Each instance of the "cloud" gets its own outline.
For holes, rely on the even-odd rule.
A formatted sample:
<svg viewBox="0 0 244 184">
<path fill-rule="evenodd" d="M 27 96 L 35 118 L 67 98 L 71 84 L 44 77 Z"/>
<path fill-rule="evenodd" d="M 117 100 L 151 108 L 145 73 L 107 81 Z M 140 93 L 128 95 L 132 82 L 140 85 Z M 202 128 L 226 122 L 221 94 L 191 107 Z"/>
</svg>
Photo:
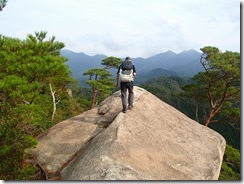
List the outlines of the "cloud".
<svg viewBox="0 0 244 184">
<path fill-rule="evenodd" d="M 119 57 L 123 57 L 127 55 L 134 57 L 148 57 L 158 53 L 170 50 L 176 52 L 180 52 L 183 50 L 194 49 L 198 50 L 206 45 L 212 45 L 224 50 L 231 50 L 236 51 L 240 50 L 240 2 L 236 0 L 228 0 L 224 1 L 218 0 L 178 0 L 174 1 L 170 0 L 125 0 L 121 1 L 109 0 L 51 0 L 37 0 L 33 1 L 27 0 L 12 0 L 7 3 L 6 8 L 0 14 L 0 34 L 23 38 L 28 34 L 38 31 L 47 31 L 50 36 L 55 35 L 58 40 L 64 42 L 67 48 L 77 52 L 84 52 L 91 55 L 100 54 L 111 55 Z"/>
</svg>

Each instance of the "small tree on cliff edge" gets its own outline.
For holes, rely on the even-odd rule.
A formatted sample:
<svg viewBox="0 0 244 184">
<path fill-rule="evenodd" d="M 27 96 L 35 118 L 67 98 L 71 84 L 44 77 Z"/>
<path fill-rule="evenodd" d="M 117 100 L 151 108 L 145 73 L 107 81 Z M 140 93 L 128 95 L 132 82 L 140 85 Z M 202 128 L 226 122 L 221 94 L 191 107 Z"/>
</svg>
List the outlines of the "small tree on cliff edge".
<svg viewBox="0 0 244 184">
<path fill-rule="evenodd" d="M 0 10 L 1 12 L 6 5 L 7 1 L 8 0 L 0 0 Z"/>
<path fill-rule="evenodd" d="M 200 62 L 204 68 L 204 72 L 199 73 L 193 77 L 196 83 L 189 85 L 185 86 L 184 89 L 187 93 L 193 97 L 197 106 L 202 106 L 206 116 L 207 117 L 204 124 L 207 126 L 211 123 L 218 122 L 217 115 L 221 116 L 232 117 L 232 119 L 236 119 L 235 123 L 235 124 L 228 123 L 235 127 L 239 127 L 240 113 L 240 107 L 239 109 L 240 101 L 240 53 L 228 51 L 224 52 L 220 52 L 218 48 L 208 46 L 201 49 L 203 53 L 201 57 Z M 208 104 L 207 106 L 203 104 Z"/>
<path fill-rule="evenodd" d="M 111 94 L 111 93 L 115 86 L 114 85 L 113 79 L 110 77 L 112 76 L 107 69 L 116 68 L 118 68 L 119 64 L 123 61 L 120 59 L 112 56 L 104 59 L 103 59 L 101 64 L 105 66 L 105 68 L 96 68 L 90 69 L 84 73 L 83 74 L 83 75 L 87 75 L 89 76 L 89 80 L 87 82 L 92 88 L 93 93 L 91 101 L 91 109 L 95 107 L 96 100 L 97 96 L 99 93 L 103 95 L 105 97 Z"/>
</svg>

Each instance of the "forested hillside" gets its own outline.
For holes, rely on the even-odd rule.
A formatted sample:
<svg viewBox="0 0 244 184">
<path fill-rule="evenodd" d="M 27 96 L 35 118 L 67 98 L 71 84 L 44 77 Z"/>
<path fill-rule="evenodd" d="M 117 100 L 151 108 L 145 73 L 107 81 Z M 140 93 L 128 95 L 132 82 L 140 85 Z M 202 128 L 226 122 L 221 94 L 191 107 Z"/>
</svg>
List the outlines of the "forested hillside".
<svg viewBox="0 0 244 184">
<path fill-rule="evenodd" d="M 136 77 L 134 82 L 135 82 L 136 86 L 137 85 L 150 80 L 161 76 L 181 76 L 181 74 L 179 74 L 176 72 L 167 70 L 160 68 L 155 68 L 157 69 L 153 69 L 153 70 L 146 73 L 138 73 Z"/>
</svg>

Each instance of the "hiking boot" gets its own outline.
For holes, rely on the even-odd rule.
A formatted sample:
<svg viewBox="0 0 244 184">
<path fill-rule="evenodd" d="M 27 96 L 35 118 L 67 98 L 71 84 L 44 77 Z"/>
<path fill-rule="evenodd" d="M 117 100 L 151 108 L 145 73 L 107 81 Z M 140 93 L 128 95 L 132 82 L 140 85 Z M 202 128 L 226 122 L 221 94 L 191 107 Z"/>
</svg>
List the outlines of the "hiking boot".
<svg viewBox="0 0 244 184">
<path fill-rule="evenodd" d="M 128 108 L 130 111 L 134 106 L 133 105 L 129 105 Z"/>
<path fill-rule="evenodd" d="M 126 110 L 121 111 L 124 113 L 126 113 Z"/>
</svg>

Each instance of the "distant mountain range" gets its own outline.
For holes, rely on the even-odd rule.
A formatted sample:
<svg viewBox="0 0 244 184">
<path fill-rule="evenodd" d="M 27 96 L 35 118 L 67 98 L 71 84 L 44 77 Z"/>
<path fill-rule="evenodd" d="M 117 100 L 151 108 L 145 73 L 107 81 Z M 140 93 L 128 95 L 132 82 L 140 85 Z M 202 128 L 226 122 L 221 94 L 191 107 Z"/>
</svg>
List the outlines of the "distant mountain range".
<svg viewBox="0 0 244 184">
<path fill-rule="evenodd" d="M 131 58 L 136 68 L 137 72 L 137 80 L 142 82 L 147 80 L 161 76 L 168 76 L 172 75 L 179 76 L 186 76 L 190 77 L 194 75 L 203 70 L 203 69 L 200 63 L 201 53 L 194 50 L 190 50 L 188 51 L 184 51 L 178 54 L 171 51 L 164 52 L 153 56 L 148 58 L 140 58 L 142 57 L 135 58 Z M 83 76 L 83 74 L 87 69 L 105 67 L 101 65 L 101 61 L 109 56 L 104 55 L 98 55 L 90 56 L 83 53 L 78 53 L 68 50 L 62 50 L 60 54 L 68 59 L 67 64 L 72 72 L 73 77 L 78 80 L 86 80 L 87 76 Z M 115 75 L 116 71 L 114 68 L 110 71 Z"/>
</svg>

